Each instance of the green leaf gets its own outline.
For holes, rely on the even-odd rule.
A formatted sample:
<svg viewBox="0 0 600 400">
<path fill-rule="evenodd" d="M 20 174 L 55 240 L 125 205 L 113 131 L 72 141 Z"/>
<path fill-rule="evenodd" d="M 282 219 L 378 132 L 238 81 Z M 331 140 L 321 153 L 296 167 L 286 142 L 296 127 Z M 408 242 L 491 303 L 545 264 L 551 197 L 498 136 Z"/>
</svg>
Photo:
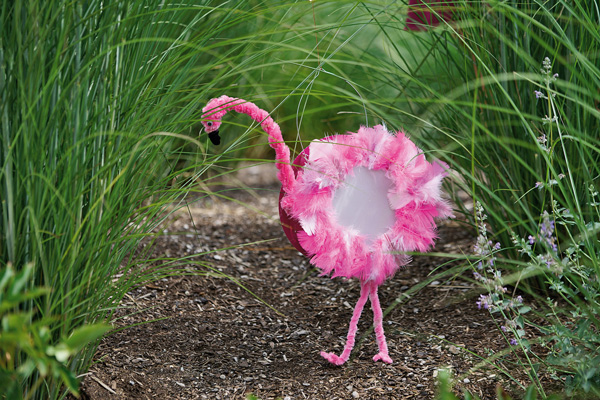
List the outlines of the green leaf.
<svg viewBox="0 0 600 400">
<path fill-rule="evenodd" d="M 14 275 L 14 271 L 12 267 L 9 265 L 3 270 L 2 275 L 0 279 L 0 297 L 4 291 L 4 290 L 8 283 Z"/>
<path fill-rule="evenodd" d="M 33 288 L 33 289 L 14 295 L 10 296 L 0 303 L 0 313 L 3 313 L 26 301 L 40 297 L 49 293 L 50 290 L 46 288 Z"/>
<path fill-rule="evenodd" d="M 71 334 L 69 338 L 64 341 L 64 343 L 74 354 L 89 343 L 94 341 L 99 338 L 112 329 L 111 325 L 101 324 L 94 324 L 92 325 L 86 325 L 77 329 Z"/>
<path fill-rule="evenodd" d="M 438 379 L 439 393 L 437 399 L 440 400 L 459 400 L 452 391 L 451 377 L 451 373 L 446 369 L 439 369 L 438 372 Z"/>
<path fill-rule="evenodd" d="M 30 279 L 32 273 L 34 268 L 32 263 L 27 263 L 23 268 L 15 277 L 14 281 L 9 289 L 9 296 L 16 296 L 22 292 Z"/>
<path fill-rule="evenodd" d="M 537 400 L 537 395 L 538 393 L 536 387 L 533 385 L 532 385 L 528 387 L 525 394 L 523 398 L 523 400 Z"/>
<path fill-rule="evenodd" d="M 521 314 L 525 314 L 531 311 L 531 307 L 527 306 L 522 306 L 518 309 L 518 313 Z"/>
<path fill-rule="evenodd" d="M 4 332 L 15 331 L 22 331 L 25 327 L 30 325 L 31 321 L 31 312 L 23 312 L 10 314 L 5 315 L 2 319 L 2 329 Z"/>
<path fill-rule="evenodd" d="M 18 376 L 13 372 L 4 370 L 0 370 L 0 395 L 4 399 L 11 399 L 18 400 L 22 399 L 22 397 L 19 385 L 20 380 Z"/>
<path fill-rule="evenodd" d="M 62 381 L 66 386 L 69 391 L 76 396 L 79 397 L 79 383 L 74 373 L 63 365 L 59 365 L 57 368 L 58 373 Z"/>
</svg>

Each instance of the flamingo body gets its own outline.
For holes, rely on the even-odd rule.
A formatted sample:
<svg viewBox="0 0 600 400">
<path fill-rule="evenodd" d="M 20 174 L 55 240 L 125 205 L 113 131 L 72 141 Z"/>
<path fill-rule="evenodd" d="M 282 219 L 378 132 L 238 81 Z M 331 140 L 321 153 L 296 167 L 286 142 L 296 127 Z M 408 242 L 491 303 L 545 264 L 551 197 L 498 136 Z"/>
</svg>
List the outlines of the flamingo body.
<svg viewBox="0 0 600 400">
<path fill-rule="evenodd" d="M 290 215 L 282 206 L 282 201 L 286 193 L 282 187 L 279 197 L 279 213 L 281 225 L 286 236 L 292 245 L 301 253 L 310 259 L 310 256 L 301 245 L 298 238 L 298 233 L 303 231 L 301 224 L 296 218 L 290 216 Z M 296 177 L 306 162 L 308 153 L 310 152 L 310 147 L 306 147 L 295 159 L 292 164 L 292 168 Z"/>
<path fill-rule="evenodd" d="M 448 218 L 451 214 L 450 206 L 442 197 L 441 185 L 449 167 L 440 162 L 428 162 L 420 149 L 402 132 L 391 134 L 384 126 L 362 127 L 355 133 L 331 136 L 312 142 L 291 164 L 289 149 L 283 141 L 279 127 L 268 114 L 253 104 L 240 99 L 223 96 L 212 100 L 204 109 L 203 123 L 208 134 L 217 132 L 224 114 L 230 109 L 247 114 L 257 121 L 269 135 L 269 143 L 275 150 L 279 178 L 282 183 L 280 198 L 280 217 L 284 231 L 290 242 L 326 275 L 333 277 L 358 278 L 361 284 L 361 293 L 353 313 L 344 350 L 340 356 L 322 351 L 322 356 L 333 364 L 340 365 L 347 361 L 353 347 L 359 318 L 367 300 L 371 301 L 373 311 L 375 331 L 379 352 L 373 359 L 391 364 L 382 323 L 382 313 L 377 292 L 378 286 L 411 260 L 404 252 L 426 251 L 432 246 L 436 237 L 435 219 Z"/>
</svg>

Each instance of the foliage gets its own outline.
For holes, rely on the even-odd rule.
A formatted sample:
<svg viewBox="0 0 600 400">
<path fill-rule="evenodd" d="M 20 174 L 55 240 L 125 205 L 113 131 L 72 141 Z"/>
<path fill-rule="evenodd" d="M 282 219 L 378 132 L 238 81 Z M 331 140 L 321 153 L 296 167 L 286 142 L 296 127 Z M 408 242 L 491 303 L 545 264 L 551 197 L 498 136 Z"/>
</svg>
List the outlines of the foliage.
<svg viewBox="0 0 600 400">
<path fill-rule="evenodd" d="M 48 327 L 56 318 L 46 317 L 41 319 L 36 317 L 31 310 L 19 311 L 23 309 L 27 310 L 26 303 L 40 298 L 49 294 L 50 290 L 39 287 L 29 288 L 34 268 L 32 264 L 28 264 L 17 273 L 9 263 L 0 273 L 0 315 L 1 321 L 0 348 L 2 356 L 0 360 L 0 392 L 5 399 L 29 399 L 36 392 L 35 388 L 42 384 L 44 379 L 49 376 L 65 385 L 71 393 L 78 396 L 78 382 L 73 371 L 68 368 L 67 361 L 76 355 L 83 347 L 99 338 L 111 328 L 107 325 L 99 324 L 80 326 L 69 337 L 63 338 L 57 343 L 54 342 Z M 34 370 L 38 377 L 30 388 L 22 384 L 27 381 L 34 375 Z M 18 359 L 25 359 L 23 363 L 17 364 Z"/>
<path fill-rule="evenodd" d="M 597 58 L 600 53 L 600 18 L 598 2 L 560 1 L 549 2 L 523 1 L 456 2 L 453 21 L 426 32 L 403 32 L 400 8 L 373 2 L 359 4 L 348 13 L 358 29 L 354 30 L 343 19 L 334 37 L 347 39 L 340 45 L 325 31 L 320 54 L 320 68 L 310 75 L 303 95 L 317 96 L 314 88 L 328 79 L 337 79 L 338 85 L 331 86 L 330 97 L 347 84 L 356 90 L 352 100 L 364 106 L 364 121 L 383 120 L 392 128 L 406 126 L 409 134 L 430 154 L 446 160 L 459 177 L 449 192 L 456 194 L 455 205 L 481 232 L 484 225 L 489 233 L 474 251 L 487 264 L 475 279 L 488 291 L 478 302 L 499 317 L 498 326 L 511 348 L 525 358 L 520 368 L 531 372 L 530 379 L 542 396 L 546 396 L 535 373 L 541 364 L 553 371 L 558 379 L 566 379 L 568 391 L 591 391 L 597 375 L 597 335 L 600 331 L 597 302 L 600 244 L 598 240 L 598 203 L 593 194 L 598 191 L 600 140 L 597 134 L 600 127 L 600 69 Z M 552 353 L 549 358 L 532 355 L 529 338 L 542 332 Z M 485 225 L 477 222 L 476 211 L 459 197 L 460 190 L 465 191 L 487 211 Z M 340 61 L 351 53 L 358 61 L 349 65 Z M 519 243 L 531 246 L 529 254 Z M 359 109 L 354 109 L 354 118 L 360 117 Z M 582 357 L 582 363 L 574 363 L 575 357 Z M 313 112 L 308 106 L 302 115 Z M 359 75 L 358 68 L 368 72 Z"/>
<path fill-rule="evenodd" d="M 599 2 L 571 2 L 499 1 L 479 2 L 457 1 L 453 21 L 437 29 L 416 33 L 402 31 L 401 8 L 372 2 L 356 5 L 332 36 L 323 35 L 319 68 L 310 74 L 303 95 L 307 105 L 317 93 L 314 88 L 330 79 L 338 81 L 325 96 L 332 96 L 348 84 L 355 90 L 352 101 L 365 107 L 363 121 L 383 120 L 392 128 L 405 126 L 425 151 L 448 162 L 459 176 L 450 192 L 456 194 L 455 206 L 477 226 L 476 212 L 458 196 L 459 189 L 465 191 L 487 211 L 487 234 L 476 252 L 488 264 L 476 279 L 487 291 L 478 304 L 499 315 L 498 326 L 511 348 L 525 358 L 520 368 L 527 371 L 540 396 L 546 396 L 536 373 L 541 364 L 567 382 L 569 391 L 591 391 L 597 375 L 596 364 L 599 325 L 597 300 L 600 245 L 598 238 L 597 200 L 593 197 L 598 188 L 600 140 L 597 134 L 600 120 L 599 16 Z M 544 339 L 552 352 L 548 358 L 531 354 L 529 339 L 540 333 L 549 335 Z M 345 64 L 340 61 L 352 53 L 357 62 Z M 344 113 L 344 118 L 361 118 L 360 106 L 352 116 Z M 355 27 L 366 28 L 354 30 L 345 23 L 351 18 Z M 530 255 L 518 243 L 530 244 Z M 338 46 L 333 37 L 347 40 Z M 307 107 L 300 116 L 315 112 Z M 582 363 L 574 363 L 575 357 L 582 357 Z M 586 330 L 579 327 L 586 320 Z M 325 19 L 319 12 L 317 21 Z M 331 107 L 342 107 L 333 101 Z"/>
<path fill-rule="evenodd" d="M 600 307 L 598 300 L 599 287 L 596 266 L 585 263 L 585 253 L 575 244 L 563 251 L 559 250 L 555 233 L 555 221 L 563 224 L 571 217 L 555 205 L 553 215 L 543 212 L 538 234 L 525 240 L 513 233 L 513 243 L 525 259 L 520 271 L 507 278 L 501 278 L 501 271 L 496 262 L 497 254 L 484 253 L 473 275 L 481 282 L 488 294 L 480 296 L 478 305 L 488 310 L 501 325 L 502 333 L 517 354 L 521 352 L 528 362 L 520 362 L 522 369 L 532 371 L 529 375 L 540 392 L 545 393 L 537 376 L 541 361 L 556 377 L 566 374 L 565 385 L 568 394 L 582 392 L 598 396 L 600 392 L 600 372 L 598 368 L 600 343 L 600 335 L 595 325 Z M 527 314 L 533 309 L 523 303 L 523 296 L 507 293 L 506 283 L 518 287 L 518 281 L 526 275 L 533 276 L 543 276 L 550 292 L 555 298 L 548 297 L 542 306 L 544 311 L 532 316 Z M 544 335 L 539 341 L 549 352 L 545 357 L 538 356 L 527 338 L 526 326 Z M 476 215 L 480 224 L 478 243 L 486 241 L 485 216 L 480 208 Z M 532 301 L 542 302 L 541 298 L 531 295 Z M 540 316 L 546 320 L 542 323 L 537 322 Z M 486 268 L 481 267 L 484 259 Z"/>
<path fill-rule="evenodd" d="M 457 177 L 450 189 L 458 209 L 479 229 L 475 208 L 458 196 L 464 190 L 487 211 L 486 236 L 476 252 L 487 264 L 475 279 L 488 291 L 479 301 L 499 316 L 498 327 L 512 349 L 525 355 L 524 370 L 531 371 L 532 384 L 545 396 L 535 373 L 541 364 L 569 383 L 571 390 L 589 390 L 596 374 L 594 369 L 598 306 L 594 300 L 598 285 L 597 201 L 592 197 L 598 187 L 600 139 L 597 135 L 600 117 L 599 18 L 597 1 L 588 2 L 559 0 L 551 2 L 521 1 L 455 2 L 453 20 L 429 31 L 415 33 L 404 30 L 405 4 L 385 2 L 318 2 L 312 5 L 315 14 L 296 17 L 303 5 L 286 5 L 286 14 L 276 7 L 273 15 L 291 30 L 276 35 L 284 45 L 272 63 L 254 63 L 266 56 L 248 59 L 279 90 L 289 93 L 275 109 L 286 138 L 298 146 L 311 139 L 347 129 L 355 130 L 358 125 L 384 122 L 392 129 L 406 128 L 409 135 L 428 153 L 449 162 Z M 554 354 L 547 359 L 528 359 L 531 337 L 540 333 L 549 335 L 546 339 Z M 570 362 L 586 348 L 586 362 L 577 364 Z M 532 254 L 525 254 L 520 243 L 530 243 Z M 588 319 L 589 329 L 578 329 L 581 319 Z M 251 88 L 239 85 L 240 97 Z M 316 45 L 308 47 L 313 36 Z M 564 347 L 565 342 L 579 346 Z"/>
</svg>

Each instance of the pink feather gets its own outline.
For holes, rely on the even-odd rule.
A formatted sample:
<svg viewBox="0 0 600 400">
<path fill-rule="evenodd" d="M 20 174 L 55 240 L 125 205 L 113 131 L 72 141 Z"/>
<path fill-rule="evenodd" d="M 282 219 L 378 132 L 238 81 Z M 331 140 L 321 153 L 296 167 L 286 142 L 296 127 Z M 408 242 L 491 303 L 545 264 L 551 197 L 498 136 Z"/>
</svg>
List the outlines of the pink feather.
<svg viewBox="0 0 600 400">
<path fill-rule="evenodd" d="M 420 150 L 401 131 L 395 136 L 388 133 L 382 125 L 371 128 L 361 127 L 357 133 L 335 136 L 323 141 L 314 141 L 310 147 L 310 155 L 292 190 L 288 191 L 282 210 L 299 221 L 302 226 L 310 226 L 309 231 L 301 232 L 298 237 L 301 246 L 311 258 L 311 262 L 327 274 L 374 281 L 377 286 L 394 274 L 399 267 L 406 264 L 410 259 L 401 256 L 401 252 L 427 251 L 436 237 L 435 217 L 449 217 L 448 206 L 441 196 L 441 184 L 447 170 L 440 164 L 428 162 Z M 335 191 L 342 183 L 347 173 L 357 165 L 373 169 L 387 169 L 387 176 L 394 184 L 388 195 L 391 207 L 395 209 L 397 222 L 378 240 L 368 245 L 365 238 L 352 232 L 342 235 L 349 229 L 337 223 L 331 204 Z M 360 263 L 356 259 L 358 254 L 362 254 Z"/>
</svg>

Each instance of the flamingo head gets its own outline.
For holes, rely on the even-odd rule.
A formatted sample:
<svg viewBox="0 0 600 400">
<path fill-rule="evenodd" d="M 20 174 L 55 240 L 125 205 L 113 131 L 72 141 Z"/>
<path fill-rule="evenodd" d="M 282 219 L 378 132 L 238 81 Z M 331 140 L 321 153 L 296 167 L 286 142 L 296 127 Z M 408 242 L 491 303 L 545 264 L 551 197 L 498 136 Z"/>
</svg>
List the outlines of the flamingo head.
<svg viewBox="0 0 600 400">
<path fill-rule="evenodd" d="M 222 95 L 222 97 L 213 99 L 202 109 L 203 113 L 201 122 L 211 141 L 215 146 L 220 144 L 219 128 L 221 125 L 223 116 L 228 111 L 222 106 L 226 102 Z"/>
<path fill-rule="evenodd" d="M 201 121 L 207 133 L 209 138 L 214 145 L 219 145 L 220 143 L 220 139 L 218 127 L 221 125 L 221 121 L 209 120 L 205 121 Z"/>
</svg>

